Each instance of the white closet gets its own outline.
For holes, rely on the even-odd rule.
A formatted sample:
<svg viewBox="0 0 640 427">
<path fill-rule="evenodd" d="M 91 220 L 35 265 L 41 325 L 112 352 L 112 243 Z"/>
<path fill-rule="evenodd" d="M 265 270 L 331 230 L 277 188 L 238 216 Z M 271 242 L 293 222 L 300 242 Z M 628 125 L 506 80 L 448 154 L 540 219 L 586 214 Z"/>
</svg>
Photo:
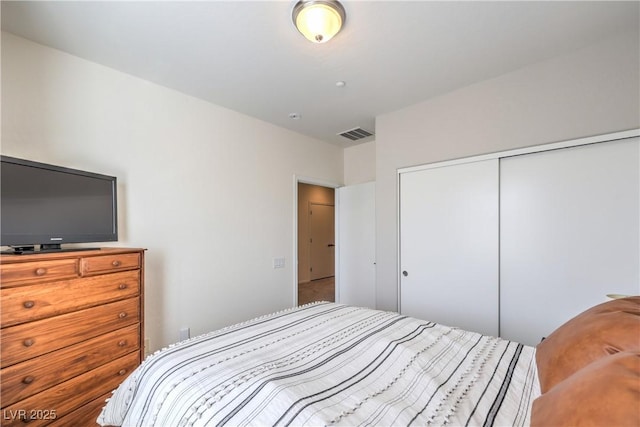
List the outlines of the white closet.
<svg viewBox="0 0 640 427">
<path fill-rule="evenodd" d="M 526 343 L 537 343 L 557 327 L 586 308 L 604 301 L 606 293 L 639 294 L 639 168 L 638 138 L 581 146 L 501 159 L 500 168 L 500 240 L 501 336 Z"/>
<path fill-rule="evenodd" d="M 606 300 L 606 294 L 640 294 L 640 147 L 637 130 L 599 138 L 592 138 L 408 169 L 399 171 L 400 309 L 402 313 L 534 345 L 559 325 L 586 308 Z"/>
<path fill-rule="evenodd" d="M 498 159 L 488 160 L 430 168 L 401 175 L 400 241 L 402 258 L 402 291 L 401 310 L 403 314 L 493 335 L 498 333 Z"/>
</svg>

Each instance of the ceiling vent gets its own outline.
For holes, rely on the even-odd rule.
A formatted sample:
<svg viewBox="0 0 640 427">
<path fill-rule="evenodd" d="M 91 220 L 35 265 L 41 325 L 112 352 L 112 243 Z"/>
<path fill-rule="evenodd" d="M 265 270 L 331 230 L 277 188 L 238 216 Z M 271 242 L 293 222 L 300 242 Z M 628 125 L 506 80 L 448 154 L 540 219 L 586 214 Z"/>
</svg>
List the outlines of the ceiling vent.
<svg viewBox="0 0 640 427">
<path fill-rule="evenodd" d="M 353 129 L 342 132 L 337 135 L 339 135 L 348 139 L 355 141 L 366 138 L 373 135 L 373 133 L 358 127 Z"/>
</svg>

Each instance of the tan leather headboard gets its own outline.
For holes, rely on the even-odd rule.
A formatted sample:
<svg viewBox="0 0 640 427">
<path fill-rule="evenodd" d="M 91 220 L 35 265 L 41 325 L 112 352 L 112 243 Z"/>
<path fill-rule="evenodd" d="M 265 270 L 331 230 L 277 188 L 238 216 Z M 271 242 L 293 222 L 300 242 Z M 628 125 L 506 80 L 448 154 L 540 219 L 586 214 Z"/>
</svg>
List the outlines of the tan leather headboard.
<svg viewBox="0 0 640 427">
<path fill-rule="evenodd" d="M 536 347 L 536 358 L 542 395 L 535 400 L 532 407 L 531 426 L 640 426 L 640 295 L 611 301 L 596 306 L 582 313 L 561 326 Z"/>
<path fill-rule="evenodd" d="M 569 377 L 535 400 L 533 404 L 531 422 L 531 427 L 570 426 L 640 426 L 640 352 L 620 352 L 595 361 Z"/>
<path fill-rule="evenodd" d="M 591 308 L 562 325 L 537 346 L 536 359 L 542 394 L 550 390 L 553 386 L 589 364 L 603 357 L 622 351 L 640 351 L 640 296 L 612 300 Z"/>
</svg>

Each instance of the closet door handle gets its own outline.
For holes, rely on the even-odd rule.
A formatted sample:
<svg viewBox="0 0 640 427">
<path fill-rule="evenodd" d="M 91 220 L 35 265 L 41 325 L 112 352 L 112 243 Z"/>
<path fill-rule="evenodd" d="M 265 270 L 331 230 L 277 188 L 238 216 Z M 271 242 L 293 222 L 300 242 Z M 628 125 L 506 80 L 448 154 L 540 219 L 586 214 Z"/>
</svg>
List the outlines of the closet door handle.
<svg viewBox="0 0 640 427">
<path fill-rule="evenodd" d="M 409 276 L 408 275 L 408 273 L 406 270 L 402 272 L 402 275 L 405 277 Z"/>
</svg>

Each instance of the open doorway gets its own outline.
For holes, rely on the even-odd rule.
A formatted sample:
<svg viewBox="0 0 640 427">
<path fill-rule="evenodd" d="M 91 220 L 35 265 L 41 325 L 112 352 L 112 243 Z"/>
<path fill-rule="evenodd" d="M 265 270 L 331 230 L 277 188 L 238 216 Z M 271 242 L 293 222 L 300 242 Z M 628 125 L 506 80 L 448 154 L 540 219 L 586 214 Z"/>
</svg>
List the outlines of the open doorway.
<svg viewBox="0 0 640 427">
<path fill-rule="evenodd" d="M 298 255 L 298 287 L 297 292 L 299 305 L 315 301 L 335 301 L 335 192 L 334 188 L 298 182 Z"/>
</svg>

